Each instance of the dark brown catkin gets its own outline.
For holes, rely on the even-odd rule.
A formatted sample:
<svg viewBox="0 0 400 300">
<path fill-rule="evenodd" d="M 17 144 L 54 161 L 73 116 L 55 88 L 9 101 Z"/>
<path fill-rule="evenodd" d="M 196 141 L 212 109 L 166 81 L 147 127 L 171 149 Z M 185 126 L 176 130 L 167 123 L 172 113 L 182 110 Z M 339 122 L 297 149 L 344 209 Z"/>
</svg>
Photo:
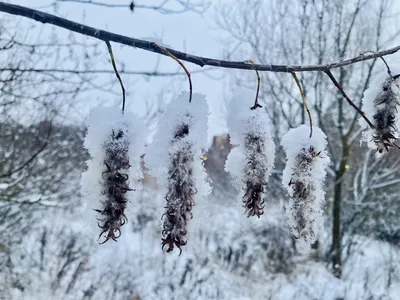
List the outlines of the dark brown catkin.
<svg viewBox="0 0 400 300">
<path fill-rule="evenodd" d="M 170 153 L 170 162 L 168 174 L 168 191 L 165 197 L 167 203 L 166 207 L 166 211 L 164 215 L 162 246 L 163 250 L 167 245 L 167 252 L 172 252 L 175 245 L 180 251 L 180 255 L 182 251 L 181 247 L 187 244 L 187 221 L 193 217 L 191 211 L 194 204 L 194 195 L 196 192 L 195 183 L 193 177 L 193 170 L 194 158 L 192 144 L 186 139 L 189 134 L 189 126 L 186 124 L 181 124 L 176 129 L 172 143 L 171 149 L 176 149 Z"/>
<path fill-rule="evenodd" d="M 106 232 L 106 238 L 101 244 L 106 242 L 111 239 L 115 241 L 121 234 L 120 228 L 126 223 L 127 219 L 125 215 L 125 210 L 127 201 L 126 194 L 130 190 L 127 171 L 130 167 L 128 154 L 129 142 L 125 137 L 123 130 L 112 131 L 112 133 L 109 140 L 104 145 L 106 156 L 104 160 L 105 169 L 103 172 L 102 176 L 104 180 L 104 187 L 102 193 L 107 198 L 103 203 L 103 209 L 95 209 L 100 214 L 98 226 L 102 229 L 99 238 Z"/>
</svg>

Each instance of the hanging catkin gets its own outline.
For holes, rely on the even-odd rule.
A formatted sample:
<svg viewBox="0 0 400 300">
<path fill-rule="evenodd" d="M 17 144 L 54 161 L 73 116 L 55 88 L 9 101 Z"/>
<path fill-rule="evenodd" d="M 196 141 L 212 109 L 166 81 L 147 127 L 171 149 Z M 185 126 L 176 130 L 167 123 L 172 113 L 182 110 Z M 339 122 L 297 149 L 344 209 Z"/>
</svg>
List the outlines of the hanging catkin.
<svg viewBox="0 0 400 300">
<path fill-rule="evenodd" d="M 382 89 L 374 101 L 376 111 L 373 117 L 375 128 L 373 136 L 374 141 L 377 146 L 377 151 L 381 153 L 385 150 L 388 151 L 392 147 L 400 148 L 395 143 L 395 142 L 399 136 L 397 124 L 399 115 L 398 111 L 400 103 L 400 79 L 388 78 L 382 85 Z"/>
<path fill-rule="evenodd" d="M 171 253 L 176 246 L 182 253 L 182 246 L 187 244 L 192 216 L 196 217 L 196 213 L 193 213 L 195 203 L 199 203 L 210 192 L 210 188 L 203 164 L 203 152 L 207 147 L 208 105 L 204 96 L 194 92 L 191 103 L 188 103 L 188 93 L 184 92 L 170 102 L 167 106 L 164 113 L 160 118 L 157 129 L 152 142 L 148 147 L 145 157 L 146 165 L 150 168 L 149 173 L 155 178 L 161 190 L 165 195 L 166 204 L 163 216 L 162 241 L 162 248 Z"/>
<path fill-rule="evenodd" d="M 192 210 L 194 203 L 194 196 L 196 192 L 195 183 L 193 177 L 193 166 L 194 162 L 193 151 L 193 144 L 186 137 L 190 134 L 188 124 L 183 123 L 178 125 L 173 139 L 171 145 L 171 149 L 169 154 L 170 158 L 170 167 L 168 173 L 168 191 L 165 197 L 167 203 L 164 217 L 162 245 L 168 247 L 166 251 L 169 252 L 173 250 L 175 245 L 182 252 L 181 246 L 186 245 L 187 241 L 186 237 L 188 220 L 192 218 Z"/>
<path fill-rule="evenodd" d="M 253 216 L 260 217 L 264 212 L 264 204 L 268 179 L 274 166 L 275 146 L 271 136 L 269 120 L 266 112 L 262 107 L 252 111 L 249 107 L 253 99 L 252 95 L 243 91 L 236 94 L 229 104 L 228 124 L 231 141 L 235 146 L 231 151 L 228 156 L 225 169 L 232 175 L 235 180 L 235 185 L 240 191 L 239 195 L 245 208 L 245 212 L 248 217 Z"/>
<path fill-rule="evenodd" d="M 326 174 L 326 169 L 330 162 L 326 148 L 327 143 L 326 136 L 320 128 L 313 126 L 313 134 L 311 138 L 309 137 L 310 129 L 308 125 L 303 125 L 292 129 L 282 137 L 281 143 L 286 152 L 287 162 L 283 173 L 282 182 L 284 187 L 287 191 L 290 198 L 289 202 L 286 206 L 286 210 L 288 217 L 288 223 L 294 237 L 303 239 L 306 243 L 313 243 L 317 236 L 318 230 L 322 225 L 321 218 L 323 210 L 324 198 L 325 194 L 323 184 Z"/>
<path fill-rule="evenodd" d="M 400 122 L 399 108 L 400 104 L 400 75 L 388 78 L 386 73 L 376 77 L 365 92 L 362 100 L 363 106 L 362 108 L 365 115 L 371 122 L 375 128 L 370 128 L 364 120 L 361 117 L 359 121 L 361 128 L 365 130 L 362 135 L 362 141 L 366 142 L 369 148 L 377 150 L 379 153 L 388 152 L 392 147 L 399 148 L 399 147 L 396 143 L 400 136 L 399 132 Z"/>
<path fill-rule="evenodd" d="M 97 222 L 92 222 L 97 228 L 96 223 L 102 229 L 99 237 L 104 236 L 103 244 L 109 240 L 115 240 L 121 235 L 121 227 L 127 222 L 126 211 L 128 200 L 133 206 L 136 199 L 136 190 L 140 189 L 143 176 L 140 164 L 140 156 L 144 153 L 145 131 L 143 121 L 140 117 L 128 112 L 122 114 L 120 108 L 112 107 L 98 107 L 91 112 L 87 120 L 87 133 L 85 138 L 84 147 L 88 150 L 90 157 L 86 163 L 88 167 L 81 177 L 81 191 L 82 201 L 90 211 L 96 210 L 97 216 Z"/>
<path fill-rule="evenodd" d="M 104 187 L 102 192 L 106 199 L 102 204 L 103 208 L 94 210 L 100 213 L 99 222 L 99 226 L 102 230 L 99 237 L 106 232 L 106 239 L 101 243 L 104 243 L 111 239 L 115 241 L 121 234 L 120 228 L 126 223 L 127 219 L 125 215 L 125 210 L 127 201 L 126 194 L 130 190 L 128 181 L 129 177 L 127 172 L 130 167 L 128 153 L 129 141 L 123 131 L 120 129 L 116 131 L 113 130 L 109 140 L 104 144 L 105 156 L 104 164 L 105 168 L 102 175 L 104 180 Z"/>
</svg>

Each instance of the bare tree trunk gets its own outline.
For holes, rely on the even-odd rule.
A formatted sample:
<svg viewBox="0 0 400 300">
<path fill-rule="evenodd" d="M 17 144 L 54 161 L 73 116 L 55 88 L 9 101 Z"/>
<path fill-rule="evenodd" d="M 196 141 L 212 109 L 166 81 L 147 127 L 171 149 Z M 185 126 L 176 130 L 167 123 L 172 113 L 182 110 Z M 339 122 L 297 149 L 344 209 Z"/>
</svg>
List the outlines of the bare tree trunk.
<svg viewBox="0 0 400 300">
<path fill-rule="evenodd" d="M 335 178 L 334 199 L 332 211 L 333 220 L 332 233 L 332 247 L 331 251 L 332 255 L 332 267 L 333 275 L 340 278 L 342 274 L 342 258 L 341 254 L 342 250 L 341 239 L 342 241 L 341 226 L 341 209 L 342 191 L 343 179 L 346 171 L 346 167 L 349 155 L 350 149 L 348 142 L 348 137 L 347 135 L 343 137 L 343 149 L 342 158 L 339 169 L 336 172 Z"/>
</svg>

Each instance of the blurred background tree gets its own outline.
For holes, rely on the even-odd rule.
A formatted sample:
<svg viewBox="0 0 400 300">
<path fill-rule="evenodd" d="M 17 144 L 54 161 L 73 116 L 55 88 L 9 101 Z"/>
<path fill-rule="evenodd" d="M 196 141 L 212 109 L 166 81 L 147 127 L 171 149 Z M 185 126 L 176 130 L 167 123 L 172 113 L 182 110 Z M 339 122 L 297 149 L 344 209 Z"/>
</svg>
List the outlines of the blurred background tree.
<svg viewBox="0 0 400 300">
<path fill-rule="evenodd" d="M 277 151 L 276 167 L 268 185 L 265 213 L 260 220 L 246 219 L 230 178 L 223 168 L 231 147 L 228 133 L 213 137 L 205 165 L 214 189 L 210 197 L 196 205 L 191 229 L 190 244 L 180 257 L 168 256 L 160 251 L 161 221 L 164 201 L 155 181 L 147 175 L 144 156 L 145 188 L 138 195 L 137 202 L 131 203 L 124 235 L 117 244 L 99 246 L 92 241 L 96 233 L 89 228 L 95 217 L 79 196 L 79 179 L 87 158 L 83 145 L 85 131 L 78 119 L 87 96 L 99 92 L 119 97 L 118 83 L 111 68 L 104 68 L 100 61 L 109 63 L 104 43 L 83 39 L 71 33 L 66 38 L 53 29 L 45 40 L 40 30 L 18 26 L 18 20 L 2 15 L 0 30 L 0 51 L 3 63 L 0 69 L 0 224 L 0 274 L 5 280 L 0 292 L 7 299 L 179 299 L 348 299 L 396 299 L 400 270 L 399 236 L 400 220 L 398 150 L 378 160 L 372 151 L 359 145 L 358 115 L 343 100 L 326 75 L 318 71 L 298 74 L 316 124 L 327 134 L 332 162 L 326 182 L 326 228 L 311 251 L 293 239 L 288 232 L 284 210 L 286 193 L 280 183 L 285 161 L 282 150 Z M 390 0 L 314 1 L 310 0 L 290 1 L 235 0 L 219 2 L 213 15 L 220 31 L 225 59 L 241 61 L 247 57 L 264 64 L 321 64 L 356 56 L 363 50 L 381 50 L 400 43 L 395 2 Z M 306 122 L 306 114 L 298 90 L 289 74 L 263 72 L 260 99 L 273 124 L 276 146 L 287 129 Z M 385 68 L 380 61 L 370 61 L 337 69 L 334 73 L 351 99 L 360 107 L 363 93 L 376 72 Z M 166 13 L 210 13 L 211 2 L 203 1 L 166 0 L 151 4 L 137 1 L 135 7 Z M 129 8 L 130 2 L 108 4 L 104 1 L 57 0 L 46 8 L 57 12 L 62 4 L 90 10 L 105 5 L 112 11 Z M 254 72 L 229 71 L 222 80 L 228 92 L 236 86 L 255 88 Z M 117 65 L 127 86 L 135 87 L 135 76 L 180 76 L 181 72 L 160 72 L 157 63 L 153 72 L 130 71 L 123 62 Z M 146 102 L 145 114 L 148 127 L 153 128 L 163 110 L 166 94 L 162 89 L 155 103 Z M 340 279 L 332 278 L 327 269 Z"/>
<path fill-rule="evenodd" d="M 396 16 L 393 12 L 394 2 L 389 0 L 375 1 L 362 0 L 350 1 L 280 1 L 248 1 L 242 0 L 230 6 L 222 5 L 218 8 L 217 23 L 227 34 L 227 44 L 234 45 L 226 50 L 226 58 L 235 60 L 241 57 L 250 57 L 261 64 L 305 65 L 320 64 L 329 61 L 339 61 L 348 57 L 357 56 L 363 50 L 380 50 L 400 43 L 400 32 L 397 27 L 392 25 L 396 20 Z M 340 277 L 342 273 L 343 253 L 352 243 L 352 236 L 357 233 L 379 236 L 388 241 L 395 241 L 398 236 L 399 223 L 395 216 L 400 207 L 394 191 L 400 188 L 396 179 L 399 175 L 397 166 L 399 153 L 395 151 L 378 162 L 366 147 L 358 147 L 361 134 L 358 125 L 359 116 L 356 111 L 350 108 L 326 75 L 321 72 L 304 72 L 299 77 L 307 99 L 312 108 L 313 121 L 327 134 L 329 151 L 332 163 L 327 181 L 327 224 L 331 230 L 330 248 L 327 254 L 335 276 Z M 264 73 L 263 77 L 261 97 L 275 126 L 275 140 L 279 141 L 284 131 L 306 121 L 306 112 L 298 91 L 289 74 L 275 73 Z M 360 107 L 363 94 L 380 64 L 381 70 L 385 67 L 381 61 L 372 60 L 363 64 L 352 65 L 347 68 L 340 68 L 334 72 L 340 84 L 355 104 Z M 234 84 L 243 85 L 254 85 L 254 79 L 237 72 L 231 79 Z M 370 175 L 362 180 L 360 174 L 367 171 L 380 173 L 379 181 L 388 183 L 381 186 L 375 185 L 368 180 L 377 180 L 378 175 Z M 385 220 L 385 225 L 381 224 L 375 220 Z M 284 155 L 277 158 L 284 162 Z M 361 198 L 359 189 L 363 190 Z"/>
</svg>

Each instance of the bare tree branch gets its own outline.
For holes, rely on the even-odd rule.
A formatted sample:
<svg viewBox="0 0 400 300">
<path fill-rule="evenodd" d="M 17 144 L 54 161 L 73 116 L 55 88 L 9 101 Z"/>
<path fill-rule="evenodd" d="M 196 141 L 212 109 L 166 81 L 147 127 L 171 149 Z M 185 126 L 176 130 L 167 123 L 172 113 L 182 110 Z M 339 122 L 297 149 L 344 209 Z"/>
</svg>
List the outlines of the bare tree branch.
<svg viewBox="0 0 400 300">
<path fill-rule="evenodd" d="M 375 128 L 375 127 L 366 116 L 350 99 L 344 91 L 340 84 L 338 82 L 330 71 L 331 70 L 329 70 L 325 72 L 334 84 L 337 89 L 339 90 L 342 95 L 346 100 L 357 112 L 360 116 L 364 118 L 364 119 L 368 124 L 371 128 Z"/>
<path fill-rule="evenodd" d="M 71 2 L 84 4 L 88 4 L 105 7 L 112 8 L 129 8 L 133 11 L 135 9 L 143 9 L 154 10 L 162 14 L 180 14 L 189 11 L 193 11 L 201 14 L 205 12 L 209 8 L 210 4 L 209 2 L 205 2 L 201 1 L 198 3 L 193 3 L 189 0 L 176 0 L 176 2 L 183 8 L 179 9 L 173 9 L 165 8 L 171 0 L 163 0 L 157 5 L 150 5 L 138 4 L 134 1 L 131 1 L 129 4 L 125 3 L 124 4 L 120 3 L 112 3 L 114 4 L 98 1 L 86 0 L 55 0 L 58 2 Z"/>
<path fill-rule="evenodd" d="M 23 69 L 25 68 L 3 67 L 5 68 L 0 68 L 0 72 L 8 71 L 9 72 L 19 72 L 23 73 L 27 72 L 34 73 L 66 73 L 79 75 L 80 74 L 112 74 L 116 73 L 112 70 L 99 69 L 89 70 L 60 69 L 52 68 L 31 68 Z M 186 73 L 180 72 L 170 72 L 148 71 L 138 71 L 124 70 L 120 70 L 119 73 L 129 75 L 139 75 L 160 77 L 183 76 L 187 76 Z M 191 74 L 198 73 L 203 73 L 204 71 L 208 71 L 211 69 L 203 70 L 192 71 Z"/>
<path fill-rule="evenodd" d="M 188 53 L 178 51 L 170 48 L 166 48 L 169 52 L 181 60 L 193 63 L 202 67 L 207 65 L 224 68 L 253 70 L 275 72 L 285 72 L 289 73 L 294 72 L 319 71 L 325 72 L 329 70 L 377 58 L 396 53 L 400 50 L 400 45 L 386 50 L 379 51 L 368 55 L 363 54 L 349 59 L 322 65 L 278 65 L 270 64 L 266 65 L 258 64 L 249 64 L 244 61 L 229 61 L 210 58 L 192 55 Z M 59 27 L 104 41 L 113 42 L 164 55 L 168 55 L 164 52 L 152 42 L 133 38 L 98 29 L 75 22 L 47 13 L 21 6 L 0 2 L 0 11 L 15 15 L 18 15 L 44 23 L 48 23 Z"/>
</svg>

